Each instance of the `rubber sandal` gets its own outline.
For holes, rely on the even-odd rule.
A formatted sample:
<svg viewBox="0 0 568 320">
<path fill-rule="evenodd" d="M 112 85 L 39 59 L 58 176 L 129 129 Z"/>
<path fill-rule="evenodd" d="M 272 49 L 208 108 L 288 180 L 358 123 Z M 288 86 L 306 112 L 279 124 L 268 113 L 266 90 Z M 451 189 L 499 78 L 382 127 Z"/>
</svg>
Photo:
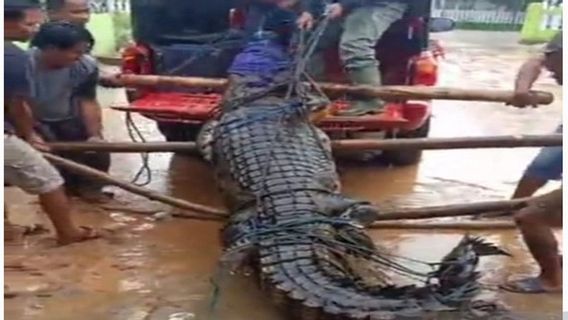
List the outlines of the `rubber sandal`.
<svg viewBox="0 0 568 320">
<path fill-rule="evenodd" d="M 523 279 L 512 281 L 500 286 L 500 288 L 506 291 L 515 293 L 528 294 L 532 294 L 553 293 L 562 292 L 562 290 L 558 291 L 551 291 L 544 288 L 540 279 L 536 278 L 527 278 Z"/>
</svg>

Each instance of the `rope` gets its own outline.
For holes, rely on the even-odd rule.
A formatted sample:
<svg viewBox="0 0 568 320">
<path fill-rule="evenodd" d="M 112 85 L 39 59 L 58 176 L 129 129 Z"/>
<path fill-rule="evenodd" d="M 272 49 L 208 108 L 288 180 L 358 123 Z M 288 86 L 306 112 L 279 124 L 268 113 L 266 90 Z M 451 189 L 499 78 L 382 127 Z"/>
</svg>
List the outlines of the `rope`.
<svg viewBox="0 0 568 320">
<path fill-rule="evenodd" d="M 167 75 L 173 75 L 187 67 L 197 60 L 197 59 L 207 55 L 218 55 L 221 50 L 218 48 L 214 47 L 215 43 L 229 39 L 234 34 L 228 31 L 222 37 L 213 39 L 205 43 L 204 45 L 213 47 L 213 52 L 202 51 L 194 54 L 177 66 L 163 73 Z M 144 186 L 150 184 L 152 180 L 152 175 L 149 163 L 149 153 L 140 153 L 142 165 L 141 166 L 134 176 L 134 178 L 130 181 L 137 186 Z M 131 112 L 126 111 L 125 123 L 129 137 L 132 142 L 146 142 L 146 140 L 141 132 L 132 118 Z M 147 177 L 141 183 L 140 181 L 143 176 Z"/>
<path fill-rule="evenodd" d="M 130 182 L 138 186 L 144 186 L 149 184 L 152 180 L 152 176 L 151 169 L 149 163 L 149 153 L 140 153 L 142 165 L 141 166 L 134 176 L 134 177 Z M 146 142 L 146 140 L 141 132 L 133 120 L 131 112 L 127 110 L 125 118 L 125 122 L 128 134 L 132 142 Z M 140 180 L 144 174 L 146 178 L 142 183 Z"/>
<path fill-rule="evenodd" d="M 221 50 L 217 47 L 213 46 L 217 43 L 215 42 L 220 42 L 228 39 L 234 34 L 229 29 L 223 36 L 219 38 L 215 38 L 203 44 L 205 46 L 209 46 L 213 47 L 212 53 L 205 50 L 196 53 L 192 55 L 187 59 L 177 66 L 165 72 L 166 75 L 175 75 L 179 71 L 189 66 L 199 58 L 210 55 L 211 56 L 215 56 L 220 54 Z"/>
<path fill-rule="evenodd" d="M 421 273 L 406 267 L 394 261 L 389 260 L 383 257 L 385 254 L 372 250 L 354 242 L 349 239 L 344 237 L 340 240 L 334 238 L 313 233 L 311 227 L 316 224 L 330 224 L 337 227 L 346 226 L 356 227 L 350 220 L 342 218 L 332 218 L 318 216 L 314 217 L 309 217 L 297 218 L 292 221 L 282 222 L 267 226 L 258 223 L 257 219 L 252 219 L 252 230 L 243 236 L 251 238 L 252 244 L 258 244 L 259 238 L 268 236 L 277 242 L 289 240 L 300 240 L 303 238 L 310 238 L 314 244 L 320 244 L 332 249 L 337 248 L 349 249 L 359 254 L 369 257 L 372 261 L 391 268 L 395 272 L 399 274 L 416 280 L 423 281 L 428 278 L 430 273 Z M 416 260 L 413 261 L 433 268 L 437 264 Z"/>
<path fill-rule="evenodd" d="M 217 308 L 219 304 L 221 297 L 221 287 L 222 283 L 225 279 L 227 274 L 229 273 L 226 267 L 221 264 L 217 264 L 216 270 L 214 274 L 210 280 L 213 288 L 209 305 L 209 318 L 213 320 L 217 319 Z"/>
</svg>

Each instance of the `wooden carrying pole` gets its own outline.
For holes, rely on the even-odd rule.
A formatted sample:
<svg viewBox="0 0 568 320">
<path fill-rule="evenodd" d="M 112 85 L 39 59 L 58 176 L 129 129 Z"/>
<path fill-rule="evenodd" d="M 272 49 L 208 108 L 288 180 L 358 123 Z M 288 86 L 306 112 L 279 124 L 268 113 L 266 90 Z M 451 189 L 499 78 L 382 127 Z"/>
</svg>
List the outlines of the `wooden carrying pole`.
<svg viewBox="0 0 568 320">
<path fill-rule="evenodd" d="M 449 205 L 428 207 L 403 209 L 385 210 L 378 217 L 375 221 L 398 220 L 406 220 L 427 219 L 447 217 L 454 217 L 470 215 L 476 215 L 489 212 L 504 211 L 516 211 L 526 206 L 530 198 L 524 198 L 520 199 L 496 201 L 491 201 L 463 204 Z"/>
<path fill-rule="evenodd" d="M 116 179 L 105 173 L 52 154 L 46 153 L 45 152 L 44 157 L 56 165 L 64 168 L 70 171 L 97 179 L 121 188 L 125 190 L 141 196 L 179 208 L 203 214 L 213 218 L 226 217 L 226 213 L 220 210 L 210 207 L 192 203 L 184 200 L 164 195 L 157 192 L 140 187 L 133 184 Z M 191 214 L 192 217 L 196 218 L 208 218 L 205 216 L 196 216 Z"/>
<path fill-rule="evenodd" d="M 517 227 L 512 221 L 485 221 L 481 222 L 475 221 L 442 222 L 394 221 L 387 221 L 385 222 L 377 222 L 372 224 L 368 229 L 413 229 L 426 230 L 437 229 L 460 230 L 479 230 L 502 229 L 512 229 Z"/>
<path fill-rule="evenodd" d="M 562 134 L 550 134 L 552 135 L 501 136 L 450 138 L 425 138 L 403 139 L 386 139 L 382 140 L 370 139 L 336 140 L 332 142 L 333 151 L 338 151 L 347 150 L 351 151 L 366 150 L 393 150 L 414 149 L 429 150 L 452 149 L 498 148 L 515 148 L 532 147 L 555 146 L 562 146 Z"/>
<path fill-rule="evenodd" d="M 91 177 L 119 187 L 135 194 L 179 208 L 196 212 L 202 213 L 202 215 L 197 215 L 190 213 L 175 214 L 179 217 L 197 219 L 220 220 L 228 215 L 224 211 L 164 195 L 114 178 L 105 173 L 60 157 L 55 155 L 47 153 L 43 155 L 50 161 L 56 165 L 63 167 L 71 171 Z M 416 208 L 393 210 L 383 210 L 376 221 L 399 220 L 405 220 L 428 219 L 446 217 L 454 217 L 470 215 L 477 215 L 482 213 L 500 211 L 513 211 L 518 210 L 526 206 L 530 198 L 523 199 L 482 202 L 466 204 L 450 205 L 432 207 Z"/>
<path fill-rule="evenodd" d="M 415 100 L 455 100 L 476 101 L 499 102 L 507 103 L 511 102 L 514 94 L 512 90 L 466 89 L 420 86 L 385 86 L 377 87 L 361 85 L 353 86 L 343 84 L 327 83 L 319 83 L 318 86 L 328 95 L 334 97 L 346 95 L 369 97 L 376 97 L 391 101 L 404 99 Z M 126 87 L 153 86 L 173 86 L 191 88 L 213 89 L 219 91 L 224 89 L 227 85 L 227 80 L 223 79 L 192 77 L 166 76 L 156 75 L 136 75 L 124 74 L 119 77 L 120 84 Z M 535 96 L 538 104 L 549 104 L 553 102 L 553 95 L 547 92 L 538 91 L 534 91 Z"/>
<path fill-rule="evenodd" d="M 389 150 L 412 149 L 434 150 L 439 149 L 482 148 L 510 148 L 527 147 L 562 146 L 562 134 L 553 134 L 552 135 L 500 136 L 464 138 L 430 138 L 373 140 L 369 139 L 337 140 L 332 141 L 332 146 L 335 151 L 353 150 Z M 123 142 L 58 142 L 48 144 L 55 151 L 59 152 L 68 151 L 85 152 L 89 151 L 126 153 L 133 152 L 195 152 L 197 148 L 195 142 L 147 142 L 143 143 Z"/>
</svg>

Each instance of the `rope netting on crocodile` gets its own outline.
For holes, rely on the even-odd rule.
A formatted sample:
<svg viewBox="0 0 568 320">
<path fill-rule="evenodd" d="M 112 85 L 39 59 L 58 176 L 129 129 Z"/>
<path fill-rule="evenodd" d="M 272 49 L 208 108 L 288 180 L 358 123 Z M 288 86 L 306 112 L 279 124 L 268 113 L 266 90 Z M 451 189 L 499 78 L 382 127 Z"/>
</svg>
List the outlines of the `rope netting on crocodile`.
<svg viewBox="0 0 568 320">
<path fill-rule="evenodd" d="M 350 200 L 340 194 L 338 186 L 330 186 L 338 179 L 329 147 L 322 132 L 309 122 L 310 113 L 326 104 L 313 104 L 313 90 L 304 83 L 313 83 L 306 71 L 307 64 L 329 20 L 325 16 L 311 33 L 299 32 L 292 51 L 272 39 L 269 33 L 259 32 L 236 59 L 228 72 L 242 82 L 236 97 L 226 101 L 213 140 L 219 154 L 211 157 L 217 166 L 226 165 L 229 179 L 237 182 L 236 193 L 244 194 L 242 201 L 230 210 L 235 213 L 224 230 L 225 251 L 212 281 L 214 288 L 210 311 L 213 316 L 220 297 L 221 282 L 229 272 L 237 270 L 256 249 L 259 263 L 257 270 L 265 287 L 274 286 L 271 297 L 288 296 L 288 300 L 297 302 L 304 310 L 300 314 L 318 309 L 304 319 L 323 319 L 319 312 L 345 319 L 388 319 L 396 319 L 403 315 L 408 319 L 423 319 L 422 311 L 461 310 L 459 318 L 505 319 L 510 315 L 493 302 L 471 302 L 480 289 L 479 274 L 475 269 L 481 256 L 508 254 L 481 239 L 467 236 L 439 262 L 429 262 L 402 256 L 377 248 L 363 230 L 377 212 L 368 202 Z M 346 262 L 347 256 L 361 260 L 377 273 L 374 284 L 358 273 L 357 266 Z M 329 176 L 314 182 L 308 180 L 322 166 L 328 169 Z M 408 278 L 409 284 L 395 286 L 390 284 L 391 275 Z M 286 175 L 283 171 L 287 160 L 296 164 L 298 172 Z M 301 150 L 305 145 L 319 159 L 298 159 L 298 155 L 310 154 Z M 314 198 L 322 197 L 333 205 L 322 207 Z M 305 274 L 306 270 L 314 272 L 314 280 Z M 299 197 L 289 201 L 285 197 Z"/>
</svg>

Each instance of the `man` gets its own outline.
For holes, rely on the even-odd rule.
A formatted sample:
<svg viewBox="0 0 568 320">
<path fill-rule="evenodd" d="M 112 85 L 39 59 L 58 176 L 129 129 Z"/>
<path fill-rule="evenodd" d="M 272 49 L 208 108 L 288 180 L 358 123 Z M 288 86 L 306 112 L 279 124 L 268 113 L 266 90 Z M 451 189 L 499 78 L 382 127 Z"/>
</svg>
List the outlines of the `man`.
<svg viewBox="0 0 568 320">
<path fill-rule="evenodd" d="M 562 260 L 558 252 L 558 245 L 551 228 L 562 228 L 562 187 L 552 192 L 536 198 L 530 202 L 528 206 L 515 215 L 515 220 L 532 255 L 541 269 L 540 276 L 532 277 L 511 281 L 502 286 L 503 289 L 519 293 L 562 293 Z M 562 85 L 562 33 L 559 33 L 546 47 L 544 55 L 525 64 L 517 82 L 517 95 L 513 104 L 521 107 L 534 104 L 534 98 L 529 94 L 528 90 L 537 77 L 536 66 L 543 66 L 551 72 L 558 83 Z M 550 176 L 551 172 L 561 174 L 562 170 L 562 148 L 557 150 L 544 149 L 536 160 L 545 162 L 540 165 Z M 537 189 L 534 183 L 529 183 L 524 194 L 531 194 Z"/>
<path fill-rule="evenodd" d="M 375 57 L 375 48 L 376 44 L 391 25 L 402 17 L 407 8 L 408 0 L 338 0 L 328 7 L 328 14 L 331 19 L 342 19 L 343 28 L 339 43 L 339 52 L 340 58 L 351 82 L 355 85 L 362 85 L 381 86 L 381 78 L 378 67 L 379 63 Z M 343 111 L 340 115 L 349 116 L 358 116 L 367 114 L 380 113 L 385 105 L 384 101 L 377 98 L 356 99 L 348 110 Z"/>
<path fill-rule="evenodd" d="M 58 21 L 65 21 L 76 25 L 85 28 L 90 19 L 90 9 L 88 0 L 47 0 L 46 5 L 49 21 L 55 22 Z M 109 73 L 107 74 L 99 74 L 99 84 L 103 86 L 113 88 L 120 87 L 120 82 L 116 74 Z M 95 45 L 95 39 L 91 33 L 87 33 L 89 41 L 88 53 L 91 53 Z"/>
<path fill-rule="evenodd" d="M 530 59 L 523 64 L 518 73 L 515 88 L 515 96 L 511 105 L 522 108 L 530 105 L 536 107 L 537 104 L 535 98 L 530 92 L 533 85 L 538 78 L 541 72 L 545 68 L 551 70 L 558 69 L 559 65 L 550 65 L 555 63 L 561 65 L 562 61 L 557 52 L 562 52 L 562 34 L 561 32 L 546 46 L 544 54 Z M 512 198 L 520 198 L 532 196 L 538 190 L 550 180 L 560 180 L 562 175 L 562 147 L 544 147 L 528 167 L 520 180 L 514 193 Z M 557 83 L 562 84 L 562 71 L 560 66 L 559 72 L 552 71 Z M 556 133 L 562 133 L 562 124 L 557 128 Z M 556 57 L 556 61 L 551 59 Z"/>
<path fill-rule="evenodd" d="M 314 20 L 314 10 L 315 6 L 311 3 L 316 0 L 237 0 L 237 7 L 246 10 L 246 19 L 244 29 L 246 33 L 250 36 L 258 32 L 273 32 L 279 39 L 283 45 L 289 44 L 290 37 L 295 30 L 294 23 L 301 29 L 308 30 L 313 26 Z"/>
<path fill-rule="evenodd" d="M 48 0 L 46 4 L 49 21 L 65 21 L 81 26 L 85 27 L 90 19 L 90 10 L 89 5 L 87 0 Z"/>
<path fill-rule="evenodd" d="M 274 82 L 274 79 L 267 79 L 277 73 L 281 78 L 284 74 L 274 70 L 289 69 L 292 62 L 292 58 L 287 50 L 291 43 L 294 32 L 299 28 L 306 30 L 313 26 L 314 19 L 313 6 L 310 1 L 315 0 L 239 0 L 236 7 L 246 12 L 246 20 L 244 24 L 244 31 L 248 41 L 241 53 L 236 56 L 229 70 L 229 85 L 223 97 L 223 103 L 234 101 L 235 98 L 241 97 L 244 92 L 237 84 L 245 83 L 238 78 L 252 76 L 263 82 Z M 275 63 L 270 63 L 271 59 Z M 260 73 L 264 76 L 259 77 Z M 278 79 L 282 81 L 287 79 Z"/>
<path fill-rule="evenodd" d="M 38 121 L 37 129 L 44 139 L 51 141 L 103 141 L 102 110 L 96 99 L 96 89 L 98 78 L 98 67 L 96 61 L 85 53 L 89 45 L 89 34 L 86 29 L 68 22 L 50 22 L 43 24 L 31 43 L 32 47 L 29 52 L 29 73 L 32 80 L 32 107 L 35 116 Z M 99 182 L 62 170 L 68 190 L 87 200 L 99 202 L 109 200 L 107 196 L 102 191 L 102 186 Z M 62 153 L 61 155 L 69 159 L 89 166 L 98 170 L 108 172 L 110 165 L 110 157 L 108 153 L 97 152 L 93 153 Z"/>
<path fill-rule="evenodd" d="M 23 51 L 14 45 L 11 41 L 28 41 L 42 21 L 43 17 L 40 7 L 37 3 L 31 0 L 7 0 L 4 5 L 4 33 L 5 37 L 4 72 L 5 105 L 7 110 L 4 133 L 4 165 L 5 181 L 20 188 L 29 193 L 38 195 L 42 209 L 46 212 L 54 227 L 57 234 L 57 241 L 61 245 L 92 239 L 98 237 L 97 233 L 92 229 L 85 227 L 77 227 L 71 219 L 71 207 L 63 188 L 63 180 L 56 170 L 45 160 L 39 152 L 31 147 L 30 143 L 41 149 L 46 148 L 41 139 L 33 131 L 33 121 L 32 114 L 28 105 L 30 88 L 26 72 L 27 56 Z M 9 222 L 5 211 L 5 225 L 9 230 L 11 226 Z"/>
<path fill-rule="evenodd" d="M 90 19 L 90 8 L 87 0 L 46 0 L 46 5 L 49 21 L 66 21 L 81 27 L 85 28 Z M 95 39 L 90 33 L 88 34 L 90 43 L 88 51 L 90 52 L 93 48 L 95 44 Z"/>
</svg>

